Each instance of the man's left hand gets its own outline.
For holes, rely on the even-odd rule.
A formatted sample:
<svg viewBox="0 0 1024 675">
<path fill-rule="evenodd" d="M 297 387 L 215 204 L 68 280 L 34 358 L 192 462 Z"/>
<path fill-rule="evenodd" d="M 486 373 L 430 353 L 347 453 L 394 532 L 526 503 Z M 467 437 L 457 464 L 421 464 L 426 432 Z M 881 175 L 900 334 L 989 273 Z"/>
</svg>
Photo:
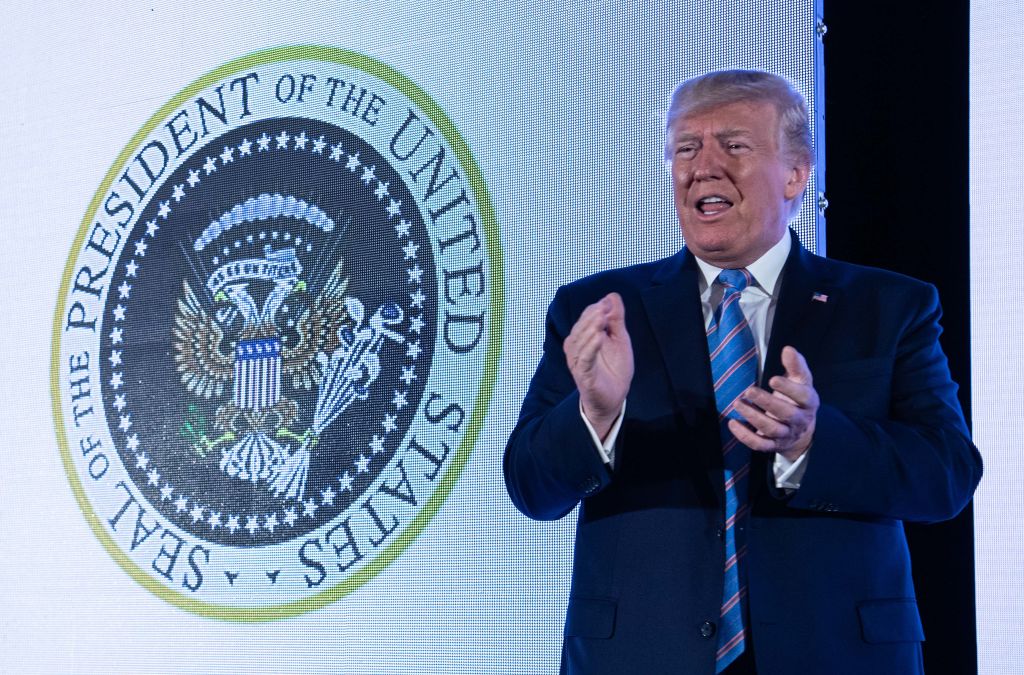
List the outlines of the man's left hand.
<svg viewBox="0 0 1024 675">
<path fill-rule="evenodd" d="M 754 451 L 777 452 L 790 461 L 795 461 L 810 447 L 815 429 L 816 414 L 821 402 L 813 385 L 813 379 L 805 359 L 797 350 L 787 345 L 782 351 L 781 358 L 785 376 L 774 376 L 768 383 L 773 390 L 771 393 L 753 385 L 743 393 L 735 408 L 746 420 L 746 424 L 736 420 L 730 420 L 728 426 L 733 435 L 742 443 Z"/>
</svg>

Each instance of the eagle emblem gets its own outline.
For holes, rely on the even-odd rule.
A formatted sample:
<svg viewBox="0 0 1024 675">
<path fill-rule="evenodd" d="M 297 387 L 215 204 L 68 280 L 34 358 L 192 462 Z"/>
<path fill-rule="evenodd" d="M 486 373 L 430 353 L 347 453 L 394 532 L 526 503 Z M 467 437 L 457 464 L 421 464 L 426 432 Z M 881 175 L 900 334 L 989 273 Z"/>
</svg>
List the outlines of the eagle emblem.
<svg viewBox="0 0 1024 675">
<path fill-rule="evenodd" d="M 303 276 L 304 270 L 294 247 L 275 248 L 267 243 L 263 257 L 229 261 L 212 271 L 198 289 L 184 279 L 171 332 L 174 356 L 181 382 L 191 394 L 209 401 L 224 400 L 216 408 L 211 426 L 194 405 L 181 428 L 200 458 L 219 450 L 219 469 L 230 478 L 265 486 L 282 500 L 303 500 L 311 454 L 315 450 L 320 436 L 353 402 L 367 399 L 369 386 L 380 375 L 380 351 L 386 338 L 402 343 L 405 338 L 388 327 L 402 322 L 403 312 L 395 302 L 384 303 L 368 318 L 361 300 L 346 294 L 348 282 L 340 259 L 314 296 Z M 210 228 L 230 228 L 233 220 L 246 220 L 246 214 L 266 217 L 298 212 L 311 221 L 324 215 L 305 213 L 314 207 L 277 195 L 261 195 L 227 214 Z M 317 399 L 311 422 L 304 428 L 296 428 L 300 418 L 298 404 L 289 391 L 316 390 Z M 203 237 L 194 244 L 197 251 L 204 247 Z"/>
</svg>

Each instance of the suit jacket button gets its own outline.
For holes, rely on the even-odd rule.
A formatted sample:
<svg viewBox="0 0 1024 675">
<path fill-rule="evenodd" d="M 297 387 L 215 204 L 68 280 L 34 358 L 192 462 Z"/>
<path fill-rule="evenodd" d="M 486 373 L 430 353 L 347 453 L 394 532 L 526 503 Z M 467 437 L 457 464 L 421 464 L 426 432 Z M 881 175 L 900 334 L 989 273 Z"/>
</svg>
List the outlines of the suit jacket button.
<svg viewBox="0 0 1024 675">
<path fill-rule="evenodd" d="M 721 540 L 724 540 L 725 536 L 725 528 L 723 527 L 718 527 L 715 533 L 717 538 Z"/>
<path fill-rule="evenodd" d="M 700 633 L 702 637 L 706 638 L 710 638 L 714 636 L 716 632 L 716 624 L 710 621 L 706 621 L 701 624 L 700 629 Z"/>
</svg>

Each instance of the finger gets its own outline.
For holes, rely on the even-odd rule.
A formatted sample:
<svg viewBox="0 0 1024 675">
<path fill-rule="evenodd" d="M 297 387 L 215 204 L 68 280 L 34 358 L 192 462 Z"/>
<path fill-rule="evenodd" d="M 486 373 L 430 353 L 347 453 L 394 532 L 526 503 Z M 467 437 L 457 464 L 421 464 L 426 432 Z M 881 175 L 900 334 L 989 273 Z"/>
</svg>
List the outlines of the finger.
<svg viewBox="0 0 1024 675">
<path fill-rule="evenodd" d="M 807 408 L 812 407 L 816 395 L 812 387 L 784 377 L 775 376 L 768 381 L 772 389 L 776 399 L 780 401 L 787 401 L 792 405 L 803 408 Z"/>
<path fill-rule="evenodd" d="M 615 338 L 620 340 L 629 338 L 625 325 L 625 309 L 620 296 L 616 293 L 610 293 L 602 299 L 586 307 L 571 330 L 567 340 L 570 344 L 577 340 L 586 339 L 586 334 L 592 331 L 602 331 Z"/>
<path fill-rule="evenodd" d="M 603 327 L 607 323 L 608 305 L 602 298 L 602 300 L 587 306 L 580 315 L 573 327 L 573 330 L 599 326 Z"/>
<path fill-rule="evenodd" d="M 763 422 L 752 413 L 747 421 L 752 423 L 755 431 L 779 441 L 775 450 L 780 451 L 790 448 L 808 429 L 812 429 L 816 407 L 812 408 L 797 407 L 786 401 L 783 397 L 768 393 L 753 386 L 737 404 L 737 409 L 746 416 L 749 409 L 739 406 L 740 402 L 749 405 L 756 410 L 762 406 L 760 412 L 769 419 L 785 427 L 785 431 L 780 432 L 778 428 Z"/>
<path fill-rule="evenodd" d="M 581 315 L 574 328 L 576 332 L 597 330 L 616 337 L 624 335 L 628 337 L 625 327 L 624 314 L 624 307 L 618 294 L 609 294 L 597 302 L 587 307 Z"/>
<path fill-rule="evenodd" d="M 588 340 L 591 335 L 596 332 L 604 332 L 607 320 L 604 308 L 600 302 L 589 306 L 583 311 L 571 330 L 564 343 L 566 350 L 577 349 L 577 345 Z"/>
<path fill-rule="evenodd" d="M 607 329 L 610 334 L 615 335 L 626 333 L 625 322 L 625 308 L 621 297 L 618 293 L 612 292 L 605 296 L 601 302 L 606 311 Z"/>
<path fill-rule="evenodd" d="M 602 335 L 606 334 L 603 322 L 599 320 L 594 320 L 591 316 L 585 320 L 581 320 L 573 329 L 570 334 L 566 339 L 565 344 L 572 348 L 590 340 L 593 335 Z"/>
<path fill-rule="evenodd" d="M 810 385 L 813 383 L 813 378 L 806 361 L 802 354 L 791 346 L 787 346 L 782 349 L 781 359 L 785 372 L 787 378 L 797 381 L 803 384 Z"/>
<path fill-rule="evenodd" d="M 771 452 L 775 451 L 777 447 L 777 442 L 773 439 L 764 437 L 758 435 L 748 427 L 733 418 L 728 423 L 728 428 L 738 441 L 752 450 L 762 452 Z"/>
<path fill-rule="evenodd" d="M 775 395 L 757 387 L 751 387 L 744 391 L 740 400 L 758 407 L 774 419 L 786 422 L 800 412 L 800 407 L 788 395 Z"/>
<path fill-rule="evenodd" d="M 792 435 L 792 428 L 787 424 L 767 414 L 762 410 L 741 400 L 736 402 L 735 408 L 757 435 L 773 439 L 783 439 Z"/>
<path fill-rule="evenodd" d="M 603 331 L 597 330 L 585 336 L 577 343 L 571 366 L 572 370 L 582 369 L 583 371 L 590 370 L 598 357 L 601 347 L 609 338 Z"/>
<path fill-rule="evenodd" d="M 787 403 L 794 406 L 798 406 L 799 404 L 789 396 L 777 390 L 773 390 L 771 393 L 772 396 L 778 398 Z"/>
</svg>

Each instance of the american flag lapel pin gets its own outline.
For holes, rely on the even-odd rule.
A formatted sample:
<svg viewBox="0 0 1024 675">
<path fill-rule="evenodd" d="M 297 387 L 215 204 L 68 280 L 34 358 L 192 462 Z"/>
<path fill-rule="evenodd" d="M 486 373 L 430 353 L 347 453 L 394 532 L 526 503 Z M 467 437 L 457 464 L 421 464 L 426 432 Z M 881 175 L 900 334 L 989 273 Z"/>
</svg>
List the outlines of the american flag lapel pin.
<svg viewBox="0 0 1024 675">
<path fill-rule="evenodd" d="M 817 292 L 812 293 L 812 300 L 823 303 L 828 303 L 828 295 L 823 293 Z"/>
</svg>

